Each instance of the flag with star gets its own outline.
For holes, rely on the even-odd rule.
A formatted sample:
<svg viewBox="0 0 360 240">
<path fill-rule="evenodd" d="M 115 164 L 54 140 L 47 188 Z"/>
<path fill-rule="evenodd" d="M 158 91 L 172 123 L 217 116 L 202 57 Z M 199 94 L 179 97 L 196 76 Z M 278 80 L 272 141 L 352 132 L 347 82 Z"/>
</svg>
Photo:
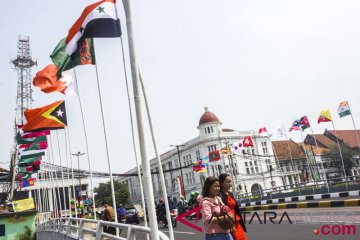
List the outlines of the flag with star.
<svg viewBox="0 0 360 240">
<path fill-rule="evenodd" d="M 107 38 L 120 37 L 121 35 L 120 21 L 117 15 L 116 9 L 115 0 L 102 0 L 86 7 L 83 11 L 81 15 L 78 19 L 69 30 L 68 35 L 66 39 L 66 51 L 69 56 L 73 57 L 73 55 L 81 47 L 84 38 Z"/>
<path fill-rule="evenodd" d="M 310 127 L 310 124 L 307 116 L 306 115 L 300 118 L 300 125 L 302 130 L 304 130 Z"/>
<path fill-rule="evenodd" d="M 300 120 L 296 119 L 298 120 L 295 120 L 289 130 L 289 132 L 294 131 L 292 130 L 298 131 L 296 130 L 301 130 L 301 125 Z"/>
<path fill-rule="evenodd" d="M 49 130 L 62 129 L 67 126 L 67 122 L 65 106 L 65 101 L 64 100 L 60 101 L 57 101 L 49 105 L 44 106 L 40 108 L 32 109 L 28 109 L 24 112 L 27 122 L 22 128 L 24 132 L 35 131 Z"/>
</svg>

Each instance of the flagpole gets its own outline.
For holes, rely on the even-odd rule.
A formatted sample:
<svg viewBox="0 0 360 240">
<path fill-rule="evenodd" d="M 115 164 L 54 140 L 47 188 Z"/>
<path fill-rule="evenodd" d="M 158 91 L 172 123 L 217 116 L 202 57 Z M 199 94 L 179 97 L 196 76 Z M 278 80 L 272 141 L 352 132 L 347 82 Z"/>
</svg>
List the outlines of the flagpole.
<svg viewBox="0 0 360 240">
<path fill-rule="evenodd" d="M 104 137 L 105 143 L 107 161 L 108 165 L 108 169 L 110 177 L 110 183 L 112 198 L 114 211 L 116 208 L 116 202 L 114 184 L 110 159 L 110 155 L 109 151 L 107 135 L 106 130 L 106 126 L 104 116 L 104 112 L 103 108 L 101 91 L 98 71 L 97 64 L 95 64 L 97 82 L 99 99 L 100 103 L 100 108 L 102 123 Z M 118 222 L 118 218 L 117 214 L 114 214 L 115 221 L 116 223 Z M 119 236 L 119 228 L 116 228 L 116 236 Z M 94 46 L 94 53 L 95 51 L 95 40 L 93 44 Z"/>
<path fill-rule="evenodd" d="M 291 162 L 292 166 L 292 169 L 294 173 L 295 173 L 295 169 L 292 155 L 290 146 L 289 141 L 285 130 L 284 133 L 286 140 L 289 152 Z M 295 174 L 297 180 L 298 184 L 297 185 L 299 192 L 300 196 L 301 194 L 302 196 L 300 186 L 300 181 L 299 176 Z M 286 185 L 286 180 L 285 183 Z"/>
<path fill-rule="evenodd" d="M 63 198 L 64 213 L 65 211 L 66 213 L 66 199 L 65 192 L 64 181 L 64 177 L 62 163 L 61 153 L 60 148 L 60 144 L 59 140 L 58 131 L 56 131 L 56 135 L 58 144 L 59 157 L 60 161 L 60 165 L 62 181 Z M 60 199 L 59 199 L 60 201 L 62 200 Z M 61 215 L 62 217 L 62 214 Z"/>
<path fill-rule="evenodd" d="M 336 137 L 336 132 L 335 127 L 333 121 L 331 121 L 334 131 L 334 135 L 335 135 L 339 151 L 341 160 L 342 162 L 343 173 L 345 178 L 346 189 L 348 190 L 348 185 L 346 172 L 345 170 L 343 157 L 339 141 L 337 135 Z"/>
<path fill-rule="evenodd" d="M 326 181 L 326 186 L 329 193 L 329 188 L 328 181 L 325 170 L 323 163 L 322 158 L 318 145 L 315 134 L 314 133 L 313 128 L 310 126 L 311 131 L 315 141 L 316 147 L 317 150 L 319 155 L 322 168 L 324 173 L 324 177 Z"/>
<path fill-rule="evenodd" d="M 315 181 L 315 179 L 312 169 L 310 167 L 309 162 L 310 164 L 310 159 L 308 155 L 307 151 L 305 147 L 303 134 L 301 128 L 300 130 L 302 141 L 302 148 L 304 151 L 306 159 L 307 166 L 309 170 L 309 175 L 311 175 L 313 181 Z M 313 194 L 315 194 L 314 186 L 312 185 Z"/>
<path fill-rule="evenodd" d="M 155 139 L 155 134 L 153 128 L 152 120 L 150 115 L 150 111 L 148 103 L 145 89 L 141 73 L 139 67 L 138 68 L 138 73 L 145 104 L 145 106 L 148 118 L 148 123 L 149 123 L 152 140 L 158 165 L 160 176 L 161 186 L 163 191 L 165 208 L 167 214 L 166 215 L 169 230 L 170 238 L 172 240 L 174 240 L 174 236 L 172 223 L 171 219 L 170 212 L 168 197 L 163 170 L 162 167 L 160 156 L 158 152 L 157 145 Z"/>
<path fill-rule="evenodd" d="M 65 148 L 66 164 L 67 184 L 68 196 L 69 212 L 70 212 L 69 217 L 71 217 L 71 190 L 70 181 L 69 174 L 70 176 L 69 169 L 69 163 L 68 152 L 67 137 L 67 133 L 65 129 L 64 130 L 65 144 Z"/>
<path fill-rule="evenodd" d="M 52 144 L 52 139 L 51 135 L 49 135 L 50 137 L 51 156 L 53 156 L 49 159 L 52 160 L 52 166 L 54 170 L 55 176 L 56 181 L 55 182 L 56 184 L 58 197 L 57 197 L 59 202 L 58 207 L 60 213 L 61 213 L 62 207 L 61 199 L 60 195 L 60 191 L 58 181 L 57 168 L 56 170 L 54 155 Z"/>
<path fill-rule="evenodd" d="M 158 240 L 159 236 L 157 220 L 155 210 L 154 198 L 153 189 L 151 178 L 150 164 L 147 158 L 145 137 L 144 124 L 142 116 L 142 111 L 140 85 L 138 66 L 136 58 L 132 25 L 132 19 L 131 12 L 130 1 L 126 0 L 123 0 L 123 3 L 126 17 L 126 21 L 128 36 L 129 51 L 130 55 L 130 60 L 132 75 L 134 98 L 136 114 L 140 151 L 142 160 L 143 172 L 143 177 L 145 185 L 145 192 L 147 204 L 149 212 L 149 221 L 151 232 L 152 230 L 151 236 L 152 240 Z M 168 223 L 171 224 L 171 222 Z"/>
<path fill-rule="evenodd" d="M 69 149 L 70 163 L 71 167 L 72 183 L 73 196 L 75 207 L 75 218 L 79 217 L 78 216 L 77 207 L 76 195 L 75 188 L 74 175 L 73 162 L 71 152 L 72 152 L 71 148 L 70 133 L 69 127 L 65 127 L 68 133 L 68 139 Z"/>
<path fill-rule="evenodd" d="M 80 93 L 78 85 L 76 72 L 74 69 L 75 82 L 78 92 L 78 97 L 80 108 L 82 119 L 82 123 L 84 132 L 85 142 L 86 147 L 88 164 L 90 175 L 90 189 L 92 201 L 93 212 L 94 216 L 94 220 L 96 220 L 95 203 L 95 197 L 93 187 L 93 177 L 91 164 L 90 157 L 90 153 L 88 145 L 88 141 L 87 134 L 86 130 L 84 117 L 82 105 L 81 100 Z M 115 207 L 114 209 L 116 209 Z"/>
<path fill-rule="evenodd" d="M 138 158 L 136 146 L 135 134 L 134 121 L 131 104 L 130 93 L 128 83 L 127 70 L 126 70 L 124 49 L 123 42 L 122 38 L 120 37 L 122 52 L 123 65 L 126 88 L 126 89 L 128 100 L 129 111 L 131 127 L 132 135 L 132 139 L 136 164 L 140 187 L 140 192 L 141 196 L 142 206 L 144 213 L 144 224 L 146 228 L 148 225 L 147 221 L 146 208 L 144 193 L 142 178 Z M 149 240 L 149 235 L 147 234 L 146 236 L 147 240 Z"/>
<path fill-rule="evenodd" d="M 359 147 L 359 151 L 360 149 L 360 142 L 359 138 L 355 124 L 353 116 L 354 115 L 350 112 L 351 117 L 354 127 L 357 140 L 358 145 Z M 350 106 L 348 102 L 346 101 L 349 107 L 350 110 Z"/>
</svg>

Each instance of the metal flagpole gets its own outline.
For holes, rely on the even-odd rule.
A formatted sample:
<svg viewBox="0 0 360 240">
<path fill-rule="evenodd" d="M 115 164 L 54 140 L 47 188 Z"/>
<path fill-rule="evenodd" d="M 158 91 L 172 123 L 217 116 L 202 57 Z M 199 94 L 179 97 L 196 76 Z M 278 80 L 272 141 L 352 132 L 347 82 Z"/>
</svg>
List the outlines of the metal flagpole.
<svg viewBox="0 0 360 240">
<path fill-rule="evenodd" d="M 291 160 L 292 168 L 293 172 L 295 172 L 294 162 L 293 161 L 293 157 L 292 155 L 290 146 L 289 141 L 287 136 L 286 131 L 284 133 L 286 140 L 289 152 L 290 160 Z M 297 185 L 299 192 L 300 195 L 302 195 L 301 192 L 299 182 L 300 184 L 300 180 L 298 175 L 295 175 L 298 183 Z M 286 178 L 284 178 L 285 180 L 285 184 L 286 182 Z"/>
<path fill-rule="evenodd" d="M 63 203 L 64 212 L 66 212 L 66 198 L 65 193 L 64 176 L 63 171 L 62 160 L 60 148 L 60 144 L 59 140 L 58 131 L 56 131 L 55 130 L 58 144 L 59 157 L 60 161 L 60 165 L 62 181 Z M 61 199 L 58 200 L 61 201 Z"/>
<path fill-rule="evenodd" d="M 142 114 L 141 96 L 139 83 L 140 83 L 139 75 L 138 66 L 135 53 L 134 40 L 132 25 L 131 9 L 129 0 L 123 0 L 124 9 L 125 11 L 127 28 L 128 36 L 128 40 L 130 56 L 130 60 L 132 75 L 134 98 L 138 131 L 139 143 L 142 162 L 143 172 L 143 178 L 145 185 L 145 192 L 148 209 L 150 229 L 151 229 L 151 236 L 152 240 L 158 240 L 159 238 L 157 219 L 155 211 L 154 197 L 151 176 L 150 164 L 147 158 L 146 151 L 146 147 L 144 125 Z M 171 224 L 171 222 L 168 223 Z"/>
<path fill-rule="evenodd" d="M 307 151 L 304 145 L 304 139 L 303 135 L 302 130 L 300 130 L 302 141 L 302 147 L 305 153 L 307 166 L 311 175 L 311 176 L 314 182 L 315 180 L 315 178 L 312 170 L 311 169 L 309 164 L 310 160 L 309 155 L 308 157 Z M 313 193 L 315 194 L 314 186 L 312 184 Z"/>
<path fill-rule="evenodd" d="M 105 143 L 106 152 L 108 167 L 110 178 L 110 182 L 112 197 L 114 212 L 117 208 L 116 207 L 116 202 L 115 193 L 114 184 L 111 166 L 109 150 L 108 145 L 108 143 L 106 131 L 106 126 L 104 117 L 104 113 L 102 101 L 100 84 L 98 71 L 97 64 L 95 64 L 96 74 L 97 80 L 98 92 L 100 104 L 100 108 L 102 121 L 103 131 Z M 115 221 L 116 223 L 118 222 L 118 218 L 117 214 L 114 214 Z M 120 229 L 116 228 L 116 235 L 119 236 L 119 230 Z M 96 55 L 95 52 L 95 43 L 93 43 L 94 49 L 94 55 Z"/>
<path fill-rule="evenodd" d="M 171 240 L 174 240 L 174 236 L 172 223 L 170 214 L 170 210 L 168 201 L 167 188 L 166 190 L 165 180 L 162 167 L 160 156 L 158 152 L 158 151 L 155 139 L 155 134 L 153 128 L 152 120 L 150 115 L 150 111 L 148 103 L 144 86 L 141 74 L 140 69 L 138 68 L 141 86 L 147 112 L 148 120 L 154 148 L 157 159 L 160 176 L 161 185 L 164 195 L 164 200 L 166 212 L 166 216 L 168 224 L 169 231 L 170 237 Z"/>
<path fill-rule="evenodd" d="M 353 116 L 351 112 L 350 113 L 351 117 L 354 127 L 357 140 L 358 145 L 359 147 L 359 151 L 360 149 L 360 142 L 359 138 L 355 124 Z M 350 111 L 351 111 L 349 103 L 346 101 L 349 107 Z"/>
<path fill-rule="evenodd" d="M 322 168 L 324 173 L 324 177 L 326 182 L 326 186 L 329 193 L 329 189 L 328 182 L 325 170 L 323 163 L 322 158 L 318 145 L 314 132 L 311 126 L 310 127 L 311 131 L 314 138 L 317 150 L 319 155 Z"/>
<path fill-rule="evenodd" d="M 69 159 L 68 152 L 67 137 L 67 133 L 68 132 L 64 131 L 65 141 L 65 151 L 66 159 L 66 163 L 67 173 L 66 171 L 67 179 L 67 184 L 68 196 L 69 212 L 70 212 L 69 216 L 71 217 L 71 190 L 70 181 L 69 174 L 70 176 L 69 169 Z"/>
<path fill-rule="evenodd" d="M 344 165 L 344 162 L 341 149 L 339 141 L 337 135 L 336 137 L 336 132 L 335 127 L 333 121 L 331 121 L 334 131 L 334 135 L 335 135 L 339 151 L 341 160 L 342 162 L 343 173 L 345 178 L 346 189 L 348 190 L 348 186 L 347 177 Z"/>
<path fill-rule="evenodd" d="M 50 142 L 51 156 L 50 161 L 52 161 L 52 167 L 54 170 L 55 176 L 55 180 L 57 181 L 53 181 L 56 183 L 58 197 L 57 198 L 59 202 L 58 208 L 59 208 L 60 215 L 61 215 L 62 205 L 61 201 L 60 192 L 58 181 L 57 170 L 55 165 L 54 154 L 52 144 L 52 139 L 51 135 L 49 135 L 50 137 Z M 56 202 L 57 204 L 57 201 Z"/>
<path fill-rule="evenodd" d="M 94 220 L 96 220 L 95 203 L 95 197 L 93 189 L 93 177 L 91 163 L 90 158 L 90 154 L 88 145 L 88 141 L 87 134 L 86 130 L 84 117 L 82 105 L 80 95 L 79 89 L 77 81 L 76 71 L 74 70 L 75 79 L 75 83 L 77 87 L 78 91 L 78 96 L 80 108 L 82 119 L 83 128 L 84 132 L 86 147 L 88 164 L 90 175 L 90 189 L 92 201 L 93 212 L 94 216 Z"/>
<path fill-rule="evenodd" d="M 123 62 L 124 72 L 128 102 L 130 119 L 132 135 L 132 139 L 136 164 L 137 168 L 138 175 L 140 187 L 141 198 L 143 211 L 144 213 L 144 224 L 146 228 L 148 226 L 147 219 L 146 209 L 147 209 L 145 202 L 144 192 L 140 167 L 139 165 L 137 152 L 136 145 L 135 134 L 134 121 L 131 104 L 130 93 L 128 84 L 128 80 L 127 73 L 125 65 L 125 57 L 123 43 L 121 36 L 120 38 L 121 42 Z M 147 239 L 148 240 L 149 240 L 149 235 L 146 235 Z"/>
<path fill-rule="evenodd" d="M 75 215 L 76 219 L 78 217 L 77 206 L 76 198 L 75 189 L 74 174 L 73 163 L 71 152 L 71 145 L 70 136 L 69 127 L 66 127 L 66 129 L 68 133 L 68 137 L 69 151 L 70 163 L 71 167 L 72 183 L 73 196 L 75 207 Z"/>
</svg>

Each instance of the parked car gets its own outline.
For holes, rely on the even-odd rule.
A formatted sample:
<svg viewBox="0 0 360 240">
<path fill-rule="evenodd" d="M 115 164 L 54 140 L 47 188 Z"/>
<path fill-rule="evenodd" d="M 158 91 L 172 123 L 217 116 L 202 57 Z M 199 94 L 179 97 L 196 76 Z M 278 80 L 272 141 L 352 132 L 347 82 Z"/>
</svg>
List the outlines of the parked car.
<svg viewBox="0 0 360 240">
<path fill-rule="evenodd" d="M 125 208 L 125 212 L 126 222 L 127 224 L 132 223 L 140 224 L 138 223 L 140 223 L 140 219 L 139 214 L 135 207 L 127 207 L 129 208 Z"/>
</svg>

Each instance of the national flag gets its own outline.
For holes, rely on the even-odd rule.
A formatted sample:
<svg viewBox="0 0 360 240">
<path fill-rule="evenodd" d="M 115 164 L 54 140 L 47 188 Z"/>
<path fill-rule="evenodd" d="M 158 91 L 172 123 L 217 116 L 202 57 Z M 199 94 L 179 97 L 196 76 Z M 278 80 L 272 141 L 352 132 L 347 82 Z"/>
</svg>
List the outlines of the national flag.
<svg viewBox="0 0 360 240">
<path fill-rule="evenodd" d="M 34 181 L 37 179 L 35 178 L 31 178 L 23 181 L 21 181 L 20 185 L 22 188 L 27 187 L 34 186 Z"/>
<path fill-rule="evenodd" d="M 331 115 L 329 109 L 323 109 L 320 114 L 319 118 L 318 119 L 318 123 L 323 122 L 328 122 L 332 121 Z"/>
<path fill-rule="evenodd" d="M 48 130 L 41 131 L 37 132 L 33 132 L 23 133 L 21 129 L 19 132 L 20 132 L 21 138 L 32 138 L 44 136 L 50 135 L 50 131 Z"/>
<path fill-rule="evenodd" d="M 289 132 L 290 132 L 294 130 L 296 131 L 297 130 L 301 130 L 301 125 L 300 120 L 295 120 L 289 130 Z"/>
<path fill-rule="evenodd" d="M 76 66 L 90 64 L 96 64 L 95 58 L 95 54 L 93 44 L 93 38 L 86 38 L 82 40 L 81 45 L 77 50 L 71 57 L 66 51 L 66 38 L 63 38 L 58 44 L 50 56 L 53 62 L 58 69 L 56 75 L 59 80 L 62 77 L 64 72 L 74 69 Z M 73 78 L 73 83 L 75 82 Z"/>
<path fill-rule="evenodd" d="M 214 151 L 209 153 L 209 161 L 211 162 L 218 161 L 220 158 L 220 151 L 218 150 Z"/>
<path fill-rule="evenodd" d="M 231 153 L 230 147 L 225 147 L 221 149 L 220 148 L 220 152 L 221 154 L 230 155 Z"/>
<path fill-rule="evenodd" d="M 310 127 L 310 124 L 307 116 L 306 115 L 300 118 L 300 125 L 302 130 L 304 130 Z"/>
<path fill-rule="evenodd" d="M 18 148 L 23 151 L 38 150 L 47 149 L 48 145 L 48 144 L 45 140 L 45 142 L 34 143 L 24 144 L 19 145 L 19 147 Z"/>
<path fill-rule="evenodd" d="M 19 173 L 18 175 L 18 179 L 19 181 L 23 181 L 28 180 L 32 178 L 32 173 Z"/>
<path fill-rule="evenodd" d="M 263 136 L 267 136 L 268 135 L 268 131 L 267 131 L 266 127 L 262 127 L 264 128 L 260 128 L 259 131 L 259 135 Z"/>
<path fill-rule="evenodd" d="M 59 92 L 66 95 L 73 96 L 78 94 L 77 86 L 75 82 L 75 78 L 74 69 L 69 70 L 61 72 L 60 80 L 58 79 L 57 74 L 59 72 L 59 68 L 54 64 L 50 64 L 40 71 L 36 73 L 36 75 L 33 79 L 33 85 L 39 87 L 44 93 Z"/>
<path fill-rule="evenodd" d="M 243 146 L 245 147 L 249 147 L 254 146 L 253 141 L 251 137 L 252 136 L 246 136 L 245 138 L 244 136 L 243 142 Z"/>
<path fill-rule="evenodd" d="M 33 131 L 52 130 L 59 129 L 63 129 L 67 124 L 66 112 L 65 107 L 65 101 L 58 101 L 48 105 L 44 106 L 40 108 L 33 109 L 29 109 L 25 111 L 25 115 L 27 122 L 23 127 L 23 132 Z"/>
<path fill-rule="evenodd" d="M 338 113 L 340 117 L 341 118 L 348 115 L 351 115 L 351 112 L 347 101 L 343 102 L 341 102 L 338 109 Z"/>
<path fill-rule="evenodd" d="M 242 141 L 238 142 L 234 142 L 231 146 L 231 149 L 233 154 L 241 154 L 243 149 L 244 149 L 244 147 Z"/>
<path fill-rule="evenodd" d="M 66 52 L 71 56 L 80 48 L 84 38 L 105 38 L 120 37 L 121 33 L 120 22 L 116 11 L 115 0 L 102 0 L 86 7 L 82 13 L 80 17 L 73 25 L 70 29 L 67 36 L 66 41 Z"/>
<path fill-rule="evenodd" d="M 43 150 L 42 152 L 32 153 L 34 154 L 23 155 L 19 155 L 19 162 L 22 160 L 27 159 L 31 159 L 36 158 L 40 156 L 44 156 L 45 154 L 45 153 Z"/>
<path fill-rule="evenodd" d="M 47 140 L 46 136 L 30 138 L 23 139 L 21 136 L 21 135 L 18 131 L 17 138 L 17 143 L 20 144 L 28 144 L 47 141 Z"/>
<path fill-rule="evenodd" d="M 282 137 L 286 137 L 286 132 L 285 127 L 286 126 L 282 125 L 278 127 L 276 131 L 277 137 L 282 138 Z"/>
<path fill-rule="evenodd" d="M 19 161 L 18 163 L 18 167 L 25 167 L 32 166 L 38 168 L 40 167 L 41 163 L 41 157 L 36 157 L 34 158 L 24 159 Z"/>
</svg>

